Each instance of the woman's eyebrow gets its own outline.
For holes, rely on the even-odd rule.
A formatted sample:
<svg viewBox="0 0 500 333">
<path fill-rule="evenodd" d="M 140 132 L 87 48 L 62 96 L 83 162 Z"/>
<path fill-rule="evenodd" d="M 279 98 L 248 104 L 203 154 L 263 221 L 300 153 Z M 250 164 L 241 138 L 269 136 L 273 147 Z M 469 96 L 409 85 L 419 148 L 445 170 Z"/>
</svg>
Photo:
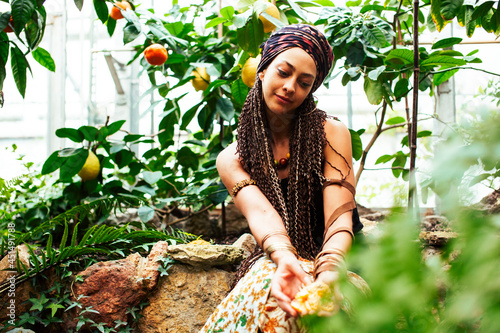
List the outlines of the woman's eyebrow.
<svg viewBox="0 0 500 333">
<path fill-rule="evenodd" d="M 308 73 L 301 73 L 302 76 L 305 76 L 310 77 L 314 79 L 316 77 L 312 74 Z M 290 63 L 288 61 L 284 60 L 285 63 L 293 70 L 297 69 L 294 67 L 296 66 L 294 66 Z"/>
</svg>

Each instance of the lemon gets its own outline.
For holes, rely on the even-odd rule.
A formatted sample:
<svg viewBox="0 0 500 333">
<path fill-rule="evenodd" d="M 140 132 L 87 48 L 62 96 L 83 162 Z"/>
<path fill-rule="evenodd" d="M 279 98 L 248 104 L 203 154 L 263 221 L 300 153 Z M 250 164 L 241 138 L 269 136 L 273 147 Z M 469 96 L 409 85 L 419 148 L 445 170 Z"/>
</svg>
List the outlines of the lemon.
<svg viewBox="0 0 500 333">
<path fill-rule="evenodd" d="M 280 13 L 278 9 L 275 5 L 271 3 L 267 3 L 267 7 L 265 11 L 264 12 L 269 15 L 278 20 L 280 20 Z M 271 32 L 271 31 L 275 30 L 276 26 L 264 17 L 261 15 L 259 15 L 259 18 L 263 24 L 263 29 L 265 33 Z"/>
<path fill-rule="evenodd" d="M 245 84 L 246 85 L 251 88 L 252 88 L 255 82 L 256 74 L 258 65 L 259 65 L 261 57 L 261 55 L 259 55 L 255 58 L 249 58 L 245 63 L 242 68 L 242 79 Z"/>
<path fill-rule="evenodd" d="M 205 67 L 199 67 L 190 74 L 196 77 L 191 80 L 191 82 L 196 91 L 205 90 L 209 86 L 210 80 L 210 76 L 208 75 Z"/>
<path fill-rule="evenodd" d="M 100 170 L 100 164 L 99 160 L 95 154 L 91 151 L 89 151 L 89 153 L 85 163 L 81 170 L 78 173 L 78 174 L 84 182 L 85 181 L 92 180 L 96 178 L 99 174 Z"/>
</svg>

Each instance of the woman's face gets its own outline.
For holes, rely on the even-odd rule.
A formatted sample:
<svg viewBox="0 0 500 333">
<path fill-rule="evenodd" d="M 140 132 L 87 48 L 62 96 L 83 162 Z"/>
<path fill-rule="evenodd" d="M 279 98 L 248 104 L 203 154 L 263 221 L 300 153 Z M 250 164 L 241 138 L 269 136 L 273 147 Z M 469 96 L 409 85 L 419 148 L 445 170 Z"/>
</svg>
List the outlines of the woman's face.
<svg viewBox="0 0 500 333">
<path fill-rule="evenodd" d="M 262 84 L 264 98 L 268 112 L 270 112 L 281 115 L 289 114 L 293 114 L 296 108 L 301 105 L 311 90 L 317 74 L 315 63 L 312 57 L 305 51 L 298 47 L 293 47 L 281 53 L 271 62 L 267 68 L 258 74 Z"/>
</svg>

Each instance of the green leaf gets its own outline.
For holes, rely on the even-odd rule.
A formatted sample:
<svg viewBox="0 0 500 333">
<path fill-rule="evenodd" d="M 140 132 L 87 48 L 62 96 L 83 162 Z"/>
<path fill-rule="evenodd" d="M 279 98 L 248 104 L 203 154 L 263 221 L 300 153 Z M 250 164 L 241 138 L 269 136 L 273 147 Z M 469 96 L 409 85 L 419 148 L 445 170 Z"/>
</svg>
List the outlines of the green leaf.
<svg viewBox="0 0 500 333">
<path fill-rule="evenodd" d="M 138 134 L 127 134 L 123 139 L 124 142 L 133 142 L 138 140 L 143 137 L 144 137 L 144 135 Z"/>
<path fill-rule="evenodd" d="M 149 206 L 141 206 L 138 210 L 138 214 L 141 221 L 145 223 L 149 221 L 154 217 L 155 213 L 154 208 L 153 208 Z"/>
<path fill-rule="evenodd" d="M 6 33 L 2 31 L 0 31 L 0 62 L 4 68 L 8 60 L 9 54 L 9 39 Z"/>
<path fill-rule="evenodd" d="M 227 18 L 223 17 L 217 17 L 211 20 L 205 25 L 205 29 L 208 29 L 218 25 L 226 22 L 227 20 Z"/>
<path fill-rule="evenodd" d="M 30 311 L 34 310 L 43 311 L 44 307 L 43 306 L 49 301 L 43 293 L 42 295 L 41 293 L 40 298 L 30 298 L 29 301 L 33 304 L 31 308 L 30 307 Z"/>
<path fill-rule="evenodd" d="M 28 66 L 28 63 L 23 53 L 16 45 L 11 48 L 11 66 L 13 75 L 17 88 L 19 92 L 23 98 L 25 97 L 26 83 L 26 74 Z"/>
<path fill-rule="evenodd" d="M 455 37 L 451 37 L 449 38 L 441 39 L 433 44 L 431 49 L 446 48 L 447 48 L 460 43 L 463 39 L 461 38 Z"/>
<path fill-rule="evenodd" d="M 119 131 L 120 129 L 126 121 L 127 120 L 120 120 L 110 124 L 107 126 L 106 127 L 108 131 L 107 132 L 107 136 L 109 136 Z"/>
<path fill-rule="evenodd" d="M 465 60 L 461 59 L 458 59 L 450 56 L 442 55 L 439 55 L 435 56 L 430 56 L 430 57 L 426 59 L 421 61 L 420 66 L 444 66 L 448 67 L 453 66 L 462 66 L 466 64 Z"/>
<path fill-rule="evenodd" d="M 124 28 L 123 31 L 123 43 L 126 44 L 127 44 L 133 41 L 139 37 L 140 36 L 140 32 L 134 24 L 129 22 Z"/>
<path fill-rule="evenodd" d="M 308 22 L 307 16 L 304 13 L 301 9 L 300 6 L 297 5 L 294 0 L 288 0 L 288 2 L 290 6 L 295 12 L 303 21 Z"/>
<path fill-rule="evenodd" d="M 59 157 L 59 151 L 56 151 L 51 154 L 43 164 L 41 174 L 44 175 L 54 172 L 56 170 L 62 165 L 63 159 Z"/>
<path fill-rule="evenodd" d="M 97 138 L 98 129 L 92 126 L 82 126 L 77 130 L 83 135 L 84 139 L 90 142 L 95 141 Z"/>
<path fill-rule="evenodd" d="M 143 173 L 143 177 L 146 182 L 151 185 L 155 184 L 156 182 L 162 178 L 162 172 L 160 171 L 150 172 L 152 171 L 144 171 Z"/>
<path fill-rule="evenodd" d="M 229 20 L 232 20 L 233 16 L 234 16 L 235 10 L 232 6 L 228 6 L 221 8 L 220 12 L 221 16 Z"/>
<path fill-rule="evenodd" d="M 391 62 L 397 63 L 401 63 L 405 65 L 412 65 L 413 63 L 413 53 L 411 50 L 407 49 L 393 49 L 395 50 L 391 50 L 385 58 L 384 62 L 386 63 Z"/>
<path fill-rule="evenodd" d="M 408 79 L 404 78 L 400 79 L 399 79 L 395 86 L 394 90 L 394 94 L 397 100 L 399 100 L 407 94 L 408 94 L 409 90 L 409 83 Z"/>
<path fill-rule="evenodd" d="M 116 28 L 116 25 L 117 21 L 113 19 L 108 19 L 106 23 L 108 35 L 111 37 L 112 37 Z"/>
<path fill-rule="evenodd" d="M 385 64 L 372 70 L 368 73 L 368 77 L 372 80 L 376 81 L 381 73 L 383 73 L 386 68 Z"/>
<path fill-rule="evenodd" d="M 237 103 L 241 105 L 243 105 L 245 101 L 249 91 L 249 88 L 245 85 L 241 79 L 240 77 L 239 79 L 235 80 L 231 85 L 231 92 L 232 96 L 236 102 Z"/>
<path fill-rule="evenodd" d="M 74 2 L 79 11 L 81 11 L 83 6 L 84 0 L 74 0 Z"/>
<path fill-rule="evenodd" d="M 222 97 L 217 100 L 216 105 L 216 112 L 218 112 L 221 117 L 226 121 L 231 122 L 234 116 L 235 112 L 235 111 L 234 107 L 232 103 L 229 99 Z"/>
<path fill-rule="evenodd" d="M 20 32 L 24 28 L 26 24 L 30 19 L 32 15 L 35 10 L 35 2 L 31 0 L 12 0 L 10 5 L 11 7 L 11 14 L 13 18 L 14 24 L 14 28 L 16 32 Z"/>
<path fill-rule="evenodd" d="M 393 125 L 397 124 L 406 123 L 406 119 L 402 117 L 398 116 L 397 117 L 393 117 L 389 119 L 384 123 L 387 125 Z"/>
<path fill-rule="evenodd" d="M 198 103 L 187 111 L 186 111 L 182 117 L 180 128 L 180 130 L 186 130 L 187 127 L 190 123 L 196 114 L 201 104 L 202 103 Z"/>
<path fill-rule="evenodd" d="M 52 303 L 46 307 L 49 309 L 51 309 L 51 316 L 54 317 L 58 309 L 62 309 L 66 308 L 62 305 L 54 303 Z"/>
<path fill-rule="evenodd" d="M 360 13 L 364 13 L 370 11 L 385 11 L 383 10 L 390 11 L 397 11 L 397 8 L 395 7 L 387 7 L 380 5 L 366 5 L 361 8 Z"/>
<path fill-rule="evenodd" d="M 363 153 L 363 148 L 361 139 L 359 133 L 351 129 L 349 129 L 351 136 L 351 141 L 353 158 L 356 160 L 360 159 Z"/>
<path fill-rule="evenodd" d="M 108 13 L 109 11 L 105 1 L 101 0 L 93 0 L 94 8 L 97 15 L 97 16 L 102 23 L 105 23 L 108 19 Z"/>
<path fill-rule="evenodd" d="M 184 145 L 177 153 L 177 160 L 179 164 L 187 168 L 189 168 L 193 170 L 197 170 L 199 164 L 198 157 L 189 147 L 185 146 Z"/>
<path fill-rule="evenodd" d="M 443 72 L 434 74 L 433 77 L 433 84 L 436 86 L 438 86 L 443 83 L 450 79 L 455 73 L 457 73 L 459 69 L 455 68 L 457 69 L 453 69 Z"/>
<path fill-rule="evenodd" d="M 392 155 L 382 155 L 376 160 L 375 165 L 383 163 L 386 163 L 392 160 L 396 156 Z"/>
<path fill-rule="evenodd" d="M 441 0 L 441 14 L 444 20 L 452 20 L 458 13 L 460 9 L 463 4 L 464 0 Z"/>
<path fill-rule="evenodd" d="M 73 141 L 78 143 L 83 142 L 84 138 L 85 140 L 83 133 L 77 130 L 78 129 L 68 128 L 59 128 L 61 129 L 57 129 L 55 133 L 57 137 L 63 138 L 67 138 Z"/>
<path fill-rule="evenodd" d="M 432 131 L 426 130 L 422 130 L 424 131 L 419 131 L 417 134 L 417 136 L 418 138 L 431 136 L 432 135 Z"/>
<path fill-rule="evenodd" d="M 79 172 L 85 163 L 88 156 L 88 150 L 86 149 L 80 148 L 75 151 L 76 153 L 66 158 L 60 168 L 60 179 L 64 181 L 71 180 L 71 178 Z"/>
<path fill-rule="evenodd" d="M 441 15 L 441 1 L 443 0 L 435 0 L 431 1 L 431 13 L 432 21 L 433 21 L 438 32 L 441 32 L 446 24 L 447 24 L 447 20 L 446 22 Z"/>
<path fill-rule="evenodd" d="M 38 47 L 33 51 L 32 52 L 33 58 L 44 67 L 53 72 L 55 72 L 56 67 L 54 61 L 49 52 L 42 48 L 43 47 Z"/>
<path fill-rule="evenodd" d="M 374 81 L 367 77 L 365 77 L 364 82 L 364 90 L 370 104 L 375 105 L 376 105 L 380 104 L 383 98 L 384 94 L 384 88 L 381 82 L 379 81 Z"/>
<path fill-rule="evenodd" d="M 254 12 L 251 18 L 244 27 L 237 29 L 237 37 L 238 45 L 244 50 L 249 53 L 251 57 L 256 57 L 259 53 L 259 48 L 264 38 L 263 26 L 261 22 L 257 17 Z"/>
<path fill-rule="evenodd" d="M 370 44 L 371 45 L 377 48 L 381 48 L 386 46 L 389 44 L 385 37 L 384 32 L 380 29 L 378 25 L 374 24 L 369 27 L 367 25 L 363 25 L 362 28 L 362 33 L 363 35 Z"/>
</svg>

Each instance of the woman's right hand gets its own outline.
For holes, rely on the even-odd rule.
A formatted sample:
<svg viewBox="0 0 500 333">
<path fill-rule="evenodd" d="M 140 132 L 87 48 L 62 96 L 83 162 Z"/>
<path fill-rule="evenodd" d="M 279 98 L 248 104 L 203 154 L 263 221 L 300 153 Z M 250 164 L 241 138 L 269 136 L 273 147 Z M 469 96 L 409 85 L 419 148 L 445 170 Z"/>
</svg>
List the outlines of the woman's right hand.
<svg viewBox="0 0 500 333">
<path fill-rule="evenodd" d="M 272 280 L 271 289 L 271 295 L 275 297 L 281 309 L 291 316 L 296 317 L 298 312 L 292 308 L 291 303 L 295 296 L 302 286 L 312 283 L 312 279 L 302 268 L 298 260 L 293 253 L 286 251 L 276 251 L 271 254 L 272 260 L 277 264 L 277 268 Z"/>
</svg>

